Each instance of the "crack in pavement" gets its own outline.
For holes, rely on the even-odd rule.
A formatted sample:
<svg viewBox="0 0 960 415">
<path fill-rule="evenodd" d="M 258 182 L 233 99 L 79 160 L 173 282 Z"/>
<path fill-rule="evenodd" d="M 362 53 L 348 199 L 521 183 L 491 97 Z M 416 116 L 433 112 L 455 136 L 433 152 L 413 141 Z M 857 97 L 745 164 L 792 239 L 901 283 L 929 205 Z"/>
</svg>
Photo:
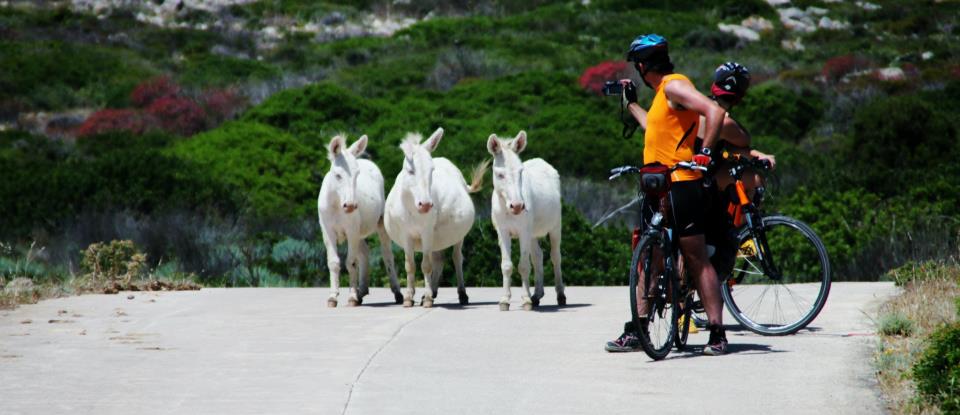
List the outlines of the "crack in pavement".
<svg viewBox="0 0 960 415">
<path fill-rule="evenodd" d="M 373 353 L 359 372 L 354 380 L 350 385 L 347 398 L 341 415 L 345 415 L 347 413 L 354 389 L 365 372 L 372 362 L 399 334 L 407 326 L 425 316 L 435 309 L 431 308 L 412 319 L 402 324 L 392 335 L 392 336 Z"/>
</svg>

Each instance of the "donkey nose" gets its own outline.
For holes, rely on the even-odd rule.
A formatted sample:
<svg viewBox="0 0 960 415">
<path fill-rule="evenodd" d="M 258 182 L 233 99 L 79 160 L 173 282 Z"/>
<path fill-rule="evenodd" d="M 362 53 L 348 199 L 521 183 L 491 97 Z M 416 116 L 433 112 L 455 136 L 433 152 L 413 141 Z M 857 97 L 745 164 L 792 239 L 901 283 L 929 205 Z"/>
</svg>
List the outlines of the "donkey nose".
<svg viewBox="0 0 960 415">
<path fill-rule="evenodd" d="M 349 214 L 350 213 L 351 213 L 357 209 L 358 205 L 355 201 L 354 203 L 344 203 L 342 206 L 345 212 Z"/>
<path fill-rule="evenodd" d="M 418 202 L 418 211 L 423 214 L 428 213 L 431 209 L 433 206 L 433 204 L 429 202 Z"/>
<path fill-rule="evenodd" d="M 510 202 L 509 207 L 512 212 L 512 213 L 516 215 L 521 213 L 523 211 L 525 204 L 521 202 L 519 203 L 511 203 Z"/>
</svg>

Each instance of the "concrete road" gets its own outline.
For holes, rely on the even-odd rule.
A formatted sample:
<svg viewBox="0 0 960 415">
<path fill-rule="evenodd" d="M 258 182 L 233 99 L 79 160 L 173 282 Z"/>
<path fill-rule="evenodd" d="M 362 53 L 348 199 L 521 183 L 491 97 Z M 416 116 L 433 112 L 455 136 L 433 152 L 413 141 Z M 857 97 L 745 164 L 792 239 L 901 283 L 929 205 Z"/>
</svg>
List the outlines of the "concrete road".
<svg viewBox="0 0 960 415">
<path fill-rule="evenodd" d="M 625 287 L 567 287 L 569 306 L 557 308 L 550 289 L 539 311 L 520 311 L 518 290 L 514 290 L 514 311 L 500 312 L 496 303 L 501 289 L 470 288 L 471 306 L 457 307 L 455 289 L 442 288 L 435 309 L 394 306 L 388 289 L 375 289 L 362 308 L 326 308 L 327 289 L 209 289 L 193 292 L 92 295 L 51 300 L 0 313 L 0 414 L 462 414 L 781 413 L 877 413 L 883 411 L 871 365 L 874 326 L 866 316 L 896 289 L 889 283 L 836 283 L 825 309 L 809 330 L 788 337 L 762 337 L 730 326 L 731 355 L 712 357 L 677 352 L 657 363 L 641 353 L 609 354 L 601 349 L 605 341 L 618 335 L 627 312 Z M 695 347 L 707 342 L 703 331 L 690 338 Z"/>
</svg>

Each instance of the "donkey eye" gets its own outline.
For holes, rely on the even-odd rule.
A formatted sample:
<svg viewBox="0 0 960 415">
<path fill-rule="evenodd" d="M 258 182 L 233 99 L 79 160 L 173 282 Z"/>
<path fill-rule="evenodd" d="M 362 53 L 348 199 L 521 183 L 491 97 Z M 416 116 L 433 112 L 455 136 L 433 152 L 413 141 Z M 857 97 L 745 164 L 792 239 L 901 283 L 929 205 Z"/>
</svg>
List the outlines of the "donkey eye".
<svg viewBox="0 0 960 415">
<path fill-rule="evenodd" d="M 339 174 L 335 174 L 335 178 L 338 180 L 341 180 L 342 178 L 343 177 Z"/>
<path fill-rule="evenodd" d="M 505 176 L 505 175 L 501 173 L 502 174 L 497 174 L 497 178 L 499 179 L 503 179 Z"/>
</svg>

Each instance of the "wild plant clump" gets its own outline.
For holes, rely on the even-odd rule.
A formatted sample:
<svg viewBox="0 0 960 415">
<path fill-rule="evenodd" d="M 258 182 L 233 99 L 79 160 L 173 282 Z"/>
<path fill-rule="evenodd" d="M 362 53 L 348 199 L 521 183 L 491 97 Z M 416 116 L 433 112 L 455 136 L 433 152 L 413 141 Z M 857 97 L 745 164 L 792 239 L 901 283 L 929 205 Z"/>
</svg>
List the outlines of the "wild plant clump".
<svg viewBox="0 0 960 415">
<path fill-rule="evenodd" d="M 81 268 L 84 273 L 78 280 L 77 285 L 78 291 L 97 292 L 108 294 L 113 294 L 125 290 L 129 291 L 196 290 L 199 286 L 187 280 L 174 282 L 152 278 L 147 265 L 147 256 L 138 249 L 131 240 L 115 240 L 108 243 L 94 243 L 82 252 Z"/>
<path fill-rule="evenodd" d="M 960 323 L 953 324 L 944 326 L 931 335 L 929 346 L 914 366 L 912 372 L 919 394 L 930 403 L 937 404 L 943 413 L 960 413 Z"/>
</svg>

